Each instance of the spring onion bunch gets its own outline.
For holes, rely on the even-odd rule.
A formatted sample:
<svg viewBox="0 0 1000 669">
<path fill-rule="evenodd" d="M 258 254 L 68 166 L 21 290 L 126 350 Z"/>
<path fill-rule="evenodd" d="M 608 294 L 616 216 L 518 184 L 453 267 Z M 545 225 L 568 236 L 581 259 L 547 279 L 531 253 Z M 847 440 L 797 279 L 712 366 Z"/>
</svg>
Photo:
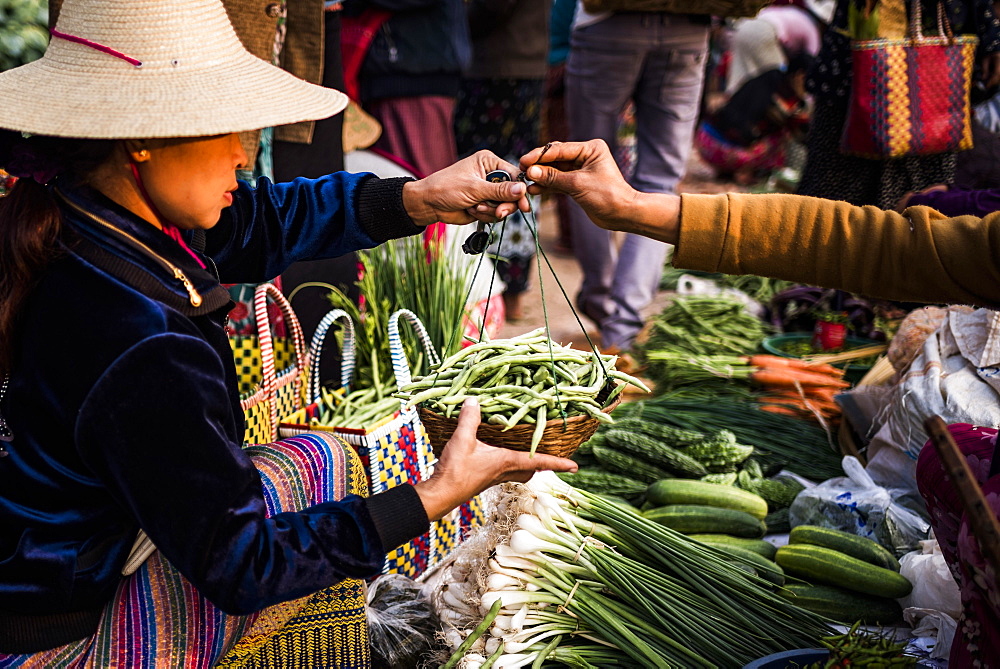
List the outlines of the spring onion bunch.
<svg viewBox="0 0 1000 669">
<path fill-rule="evenodd" d="M 422 319 L 431 341 L 441 356 L 451 355 L 460 349 L 467 311 L 466 301 L 474 275 L 475 265 L 453 262 L 444 240 L 425 240 L 422 235 L 393 241 L 371 250 L 359 252 L 360 276 L 357 284 L 361 297 L 361 308 L 344 292 L 331 286 L 329 298 L 334 307 L 344 309 L 360 327 L 355 341 L 357 358 L 354 387 L 361 389 L 394 384 L 387 328 L 388 317 L 401 308 L 408 309 Z M 403 335 L 403 346 L 414 375 L 428 372 L 420 345 L 416 338 Z"/>
<path fill-rule="evenodd" d="M 479 606 L 489 636 L 477 642 L 472 633 L 452 659 L 454 667 L 533 667 L 556 662 L 569 666 L 710 667 L 737 667 L 772 652 L 815 645 L 830 630 L 822 619 L 795 606 L 773 592 L 768 584 L 749 569 L 748 564 L 646 519 L 634 511 L 602 497 L 574 489 L 550 474 L 536 475 L 528 485 L 531 511 L 519 514 L 507 540 L 496 546 L 480 583 Z"/>
</svg>

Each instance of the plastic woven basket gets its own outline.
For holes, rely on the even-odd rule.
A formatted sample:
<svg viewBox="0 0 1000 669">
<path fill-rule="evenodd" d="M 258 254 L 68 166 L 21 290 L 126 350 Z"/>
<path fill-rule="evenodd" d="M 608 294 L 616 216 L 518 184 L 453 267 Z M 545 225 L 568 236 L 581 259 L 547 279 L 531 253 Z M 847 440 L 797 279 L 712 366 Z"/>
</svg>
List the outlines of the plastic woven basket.
<svg viewBox="0 0 1000 669">
<path fill-rule="evenodd" d="M 560 418 L 548 421 L 536 452 L 563 457 L 569 457 L 578 449 L 580 445 L 591 437 L 600 425 L 600 420 L 588 415 L 576 415 L 564 420 Z M 493 446 L 522 451 L 529 451 L 535 427 L 533 424 L 520 424 L 505 430 L 502 426 L 489 423 L 481 423 L 477 432 L 478 439 Z M 434 453 L 439 454 L 456 429 L 458 422 L 458 416 L 450 418 L 421 407 L 419 411 L 420 417 L 431 443 Z M 620 403 L 620 395 L 608 406 L 603 409 L 603 413 L 609 413 Z"/>
</svg>

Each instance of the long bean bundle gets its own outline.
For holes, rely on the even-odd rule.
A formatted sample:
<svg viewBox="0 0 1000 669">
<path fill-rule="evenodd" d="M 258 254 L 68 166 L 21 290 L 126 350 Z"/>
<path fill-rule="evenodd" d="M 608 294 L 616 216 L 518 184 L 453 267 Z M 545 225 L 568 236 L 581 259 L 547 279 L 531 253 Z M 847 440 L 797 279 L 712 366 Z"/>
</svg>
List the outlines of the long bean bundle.
<svg viewBox="0 0 1000 669">
<path fill-rule="evenodd" d="M 369 426 L 374 422 L 391 415 L 401 407 L 399 399 L 393 396 L 395 384 L 382 384 L 368 388 L 355 390 L 346 394 L 339 394 L 324 389 L 315 423 L 320 425 L 361 429 Z"/>
<path fill-rule="evenodd" d="M 745 394 L 745 384 L 731 381 L 741 377 L 712 369 L 711 356 L 738 356 L 755 351 L 768 332 L 768 328 L 760 319 L 748 312 L 742 303 L 729 298 L 696 296 L 677 298 L 652 320 L 649 336 L 638 348 L 639 355 L 647 364 L 649 376 L 656 381 L 658 393 L 696 382 L 702 387 L 709 383 L 714 393 Z"/>
<path fill-rule="evenodd" d="M 744 303 L 724 297 L 694 297 L 678 297 L 653 319 L 650 334 L 642 347 L 642 351 L 658 351 L 663 350 L 700 355 L 737 355 L 754 351 L 768 332 L 768 327 L 759 319 L 747 311 Z"/>
<path fill-rule="evenodd" d="M 436 370 L 403 388 L 398 395 L 410 406 L 422 404 L 430 410 L 448 417 L 456 416 L 466 398 L 477 397 L 485 420 L 507 430 L 515 425 L 527 423 L 537 426 L 532 441 L 532 453 L 537 446 L 547 421 L 581 415 L 588 415 L 602 422 L 614 422 L 603 410 L 629 384 L 650 391 L 642 382 L 615 369 L 616 357 L 578 350 L 552 343 L 544 329 L 538 329 L 515 338 L 477 343 L 444 360 Z"/>
</svg>

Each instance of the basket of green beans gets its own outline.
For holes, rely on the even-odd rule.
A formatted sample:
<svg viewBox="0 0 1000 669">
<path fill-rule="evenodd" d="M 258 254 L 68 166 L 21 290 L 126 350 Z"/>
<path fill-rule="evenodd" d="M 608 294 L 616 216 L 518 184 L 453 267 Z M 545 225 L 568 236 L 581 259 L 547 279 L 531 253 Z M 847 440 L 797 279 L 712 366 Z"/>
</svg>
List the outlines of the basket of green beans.
<svg viewBox="0 0 1000 669">
<path fill-rule="evenodd" d="M 456 428 L 460 409 L 467 397 L 479 399 L 483 419 L 477 434 L 481 441 L 499 447 L 568 457 L 595 432 L 600 423 L 613 423 L 610 413 L 620 400 L 620 394 L 628 384 L 650 391 L 642 382 L 615 369 L 616 357 L 562 346 L 551 341 L 543 328 L 514 338 L 476 343 L 446 359 L 429 374 L 401 385 L 398 395 L 409 407 L 416 406 L 435 452 L 440 452 Z"/>
</svg>

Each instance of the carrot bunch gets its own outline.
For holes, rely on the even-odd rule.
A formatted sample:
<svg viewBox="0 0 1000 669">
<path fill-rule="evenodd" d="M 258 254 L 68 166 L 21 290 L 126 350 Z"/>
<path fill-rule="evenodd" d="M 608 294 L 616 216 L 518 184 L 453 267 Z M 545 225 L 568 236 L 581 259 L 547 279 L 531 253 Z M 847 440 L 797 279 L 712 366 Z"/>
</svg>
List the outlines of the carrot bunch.
<svg viewBox="0 0 1000 669">
<path fill-rule="evenodd" d="M 836 394 L 850 387 L 849 383 L 843 380 L 843 371 L 831 365 L 810 363 L 795 359 L 764 355 L 755 355 L 748 358 L 748 363 L 756 369 L 750 376 L 751 381 L 764 392 L 759 399 L 762 404 L 761 410 L 808 419 L 821 423 L 838 420 L 842 412 L 833 399 Z"/>
</svg>

